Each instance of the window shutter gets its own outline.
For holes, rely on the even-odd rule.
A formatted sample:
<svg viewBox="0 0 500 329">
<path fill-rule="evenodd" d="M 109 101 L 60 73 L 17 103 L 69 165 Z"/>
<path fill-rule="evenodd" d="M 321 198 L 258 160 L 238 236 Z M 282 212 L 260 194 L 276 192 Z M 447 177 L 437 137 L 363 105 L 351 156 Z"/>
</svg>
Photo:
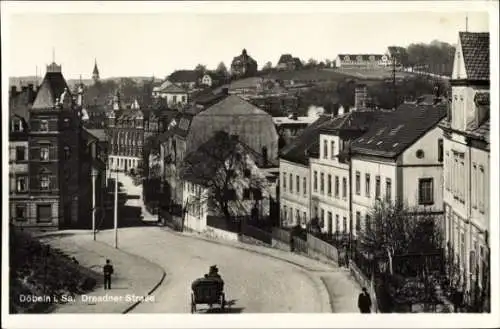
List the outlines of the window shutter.
<svg viewBox="0 0 500 329">
<path fill-rule="evenodd" d="M 9 147 L 9 160 L 11 161 L 15 161 L 16 159 L 16 148 L 14 147 Z"/>
<path fill-rule="evenodd" d="M 52 146 L 50 147 L 49 148 L 49 160 L 53 160 L 57 159 L 57 151 L 56 147 Z"/>
<path fill-rule="evenodd" d="M 11 192 L 15 192 L 16 190 L 16 179 L 13 175 L 11 178 L 10 176 L 10 190 Z"/>
<path fill-rule="evenodd" d="M 33 160 L 39 160 L 40 158 L 40 147 L 32 147 L 30 152 L 31 156 L 30 158 Z"/>
<path fill-rule="evenodd" d="M 49 190 L 56 189 L 58 188 L 58 184 L 57 175 L 51 175 L 50 177 L 50 181 Z"/>
</svg>

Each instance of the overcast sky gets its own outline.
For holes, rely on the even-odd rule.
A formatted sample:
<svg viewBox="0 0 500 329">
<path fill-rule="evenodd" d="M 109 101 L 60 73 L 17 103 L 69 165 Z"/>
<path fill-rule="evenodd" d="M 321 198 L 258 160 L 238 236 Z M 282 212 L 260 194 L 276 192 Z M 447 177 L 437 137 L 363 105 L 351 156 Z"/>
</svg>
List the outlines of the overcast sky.
<svg viewBox="0 0 500 329">
<path fill-rule="evenodd" d="M 37 13 L 17 13 L 9 15 L 8 28 L 9 38 L 6 49 L 9 56 L 9 76 L 35 75 L 37 65 L 39 74 L 45 74 L 45 67 L 51 60 L 55 48 L 55 61 L 61 64 L 65 78 L 90 77 L 96 58 L 102 77 L 123 76 L 149 76 L 164 77 L 176 69 L 192 69 L 199 63 L 214 69 L 221 60 L 229 67 L 231 60 L 245 48 L 261 67 L 269 60 L 275 65 L 281 54 L 288 53 L 306 60 L 312 57 L 319 60 L 334 59 L 338 53 L 383 53 L 389 45 L 407 45 L 418 42 L 430 42 L 435 39 L 456 44 L 459 31 L 465 30 L 465 17 L 468 16 L 469 31 L 489 31 L 488 12 L 461 11 L 457 12 L 424 12 L 422 7 L 418 7 L 419 11 L 394 13 L 374 12 L 368 13 L 328 12 L 318 7 L 322 13 L 311 12 L 315 5 L 312 1 L 308 6 L 310 13 L 287 12 L 278 10 L 262 10 L 258 13 L 241 13 L 221 13 L 211 6 L 210 14 L 206 11 L 143 13 L 121 13 L 115 12 L 86 14 L 78 13 L 62 14 L 53 12 Z M 339 8 L 337 3 L 330 11 L 335 11 Z M 463 5 L 454 10 L 465 10 Z"/>
</svg>

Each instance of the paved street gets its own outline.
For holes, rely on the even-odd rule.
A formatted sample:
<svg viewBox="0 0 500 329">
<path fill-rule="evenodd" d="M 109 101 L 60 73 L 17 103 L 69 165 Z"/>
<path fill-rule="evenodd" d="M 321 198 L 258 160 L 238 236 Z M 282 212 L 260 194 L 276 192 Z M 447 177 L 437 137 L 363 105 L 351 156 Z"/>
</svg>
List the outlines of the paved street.
<svg viewBox="0 0 500 329">
<path fill-rule="evenodd" d="M 210 265 L 217 264 L 225 281 L 226 298 L 233 304 L 230 312 L 329 312 L 357 312 L 356 299 L 360 288 L 351 279 L 345 270 L 297 255 L 264 247 L 247 246 L 240 243 L 236 245 L 223 241 L 217 244 L 206 240 L 176 233 L 157 227 L 129 227 L 120 229 L 119 238 L 119 245 L 121 249 L 141 256 L 163 267 L 168 277 L 155 293 L 155 303 L 142 303 L 132 311 L 139 313 L 174 312 L 189 312 L 190 292 L 191 282 L 206 273 Z M 128 194 L 141 195 L 141 187 L 133 185 L 131 179 L 123 174 L 118 177 Z M 112 231 L 101 231 L 97 240 L 113 244 Z M 135 199 L 126 202 L 137 202 L 136 206 L 142 205 L 142 199 Z M 152 216 L 142 210 L 146 221 Z M 330 306 L 329 294 L 333 300 Z M 324 283 L 329 285 L 328 291 Z"/>
</svg>

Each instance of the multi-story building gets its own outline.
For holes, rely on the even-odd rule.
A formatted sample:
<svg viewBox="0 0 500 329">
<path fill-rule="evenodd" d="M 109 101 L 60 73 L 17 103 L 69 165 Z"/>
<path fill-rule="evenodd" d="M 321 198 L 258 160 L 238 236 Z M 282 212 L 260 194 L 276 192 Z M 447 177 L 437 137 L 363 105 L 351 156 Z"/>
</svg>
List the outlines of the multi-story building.
<svg viewBox="0 0 500 329">
<path fill-rule="evenodd" d="M 446 115 L 448 104 L 441 104 L 434 106 L 406 105 L 400 106 L 396 112 L 376 112 L 377 116 L 384 116 L 371 125 L 368 131 L 351 143 L 351 168 L 352 210 L 355 234 L 361 229 L 369 229 L 371 212 L 376 202 L 380 201 L 392 204 L 400 201 L 405 203 L 416 211 L 431 211 L 437 215 L 442 213 L 443 159 L 443 144 L 442 131 L 437 125 Z"/>
<path fill-rule="evenodd" d="M 224 131 L 232 135 L 238 135 L 240 142 L 245 144 L 260 155 L 265 163 L 262 167 L 268 167 L 277 166 L 278 148 L 278 135 L 271 116 L 237 96 L 223 94 L 225 95 L 214 95 L 212 102 L 205 100 L 204 105 L 198 104 L 180 114 L 171 124 L 167 133 L 161 136 L 162 179 L 164 184 L 164 201 L 177 205 L 182 205 L 183 184 L 179 176 L 179 169 L 188 153 L 193 152 L 203 143 L 210 139 L 216 131 Z"/>
<path fill-rule="evenodd" d="M 357 68 L 366 69 L 383 68 L 392 65 L 391 59 L 389 55 L 381 54 L 339 54 L 335 60 L 335 64 L 336 68 Z"/>
<path fill-rule="evenodd" d="M 351 205 L 351 188 L 349 154 L 349 146 L 351 142 L 365 133 L 371 124 L 375 123 L 377 113 L 369 111 L 357 111 L 344 114 L 332 119 L 330 123 L 321 129 L 317 151 L 311 153 L 310 163 L 311 177 L 313 184 L 311 195 L 311 216 L 316 218 L 321 229 L 326 233 L 340 235 L 350 232 L 352 225 L 350 203 Z"/>
<path fill-rule="evenodd" d="M 14 175 L 23 168 L 24 183 L 19 179 L 19 185 L 23 191 L 23 198 L 21 202 L 16 201 L 18 194 L 17 178 L 13 177 L 15 190 L 11 192 L 11 215 L 14 225 L 43 228 L 88 227 L 90 223 L 90 209 L 96 209 L 98 205 L 92 202 L 96 189 L 88 189 L 92 176 L 97 180 L 104 180 L 104 168 L 97 156 L 96 144 L 91 142 L 92 136 L 83 131 L 81 121 L 81 107 L 71 95 L 59 65 L 52 63 L 47 68 L 47 72 L 35 96 L 26 90 L 28 95 L 21 101 L 22 109 L 11 103 L 15 118 L 12 129 L 17 131 L 12 136 L 13 141 L 21 139 L 26 147 L 23 158 L 21 148 L 16 156 L 25 159 L 26 163 L 15 163 L 13 168 Z M 19 120 L 15 113 L 23 112 L 24 120 Z M 20 133 L 20 129 L 28 132 L 27 136 Z M 21 129 L 19 123 L 23 124 Z"/>
<path fill-rule="evenodd" d="M 248 55 L 246 49 L 243 49 L 241 55 L 234 57 L 231 66 L 231 75 L 234 77 L 247 77 L 252 76 L 256 74 L 258 69 L 256 61 L 252 57 Z"/>
<path fill-rule="evenodd" d="M 463 287 L 463 291 L 469 291 L 472 302 L 476 296 L 475 292 L 482 289 L 488 274 L 487 268 L 489 249 L 490 215 L 490 140 L 489 97 L 490 81 L 489 58 L 489 33 L 460 32 L 454 60 L 454 67 L 451 81 L 452 89 L 452 104 L 447 117 L 442 126 L 444 133 L 444 197 L 445 225 L 444 229 L 447 249 L 450 257 L 450 262 L 455 264 L 460 268 L 459 282 Z"/>
<path fill-rule="evenodd" d="M 159 98 L 165 99 L 166 103 L 170 108 L 174 108 L 188 104 L 188 98 L 189 94 L 187 90 L 179 85 L 171 83 L 154 90 L 154 97 Z"/>
<path fill-rule="evenodd" d="M 305 228 L 311 217 L 310 209 L 311 189 L 312 182 L 310 171 L 310 154 L 317 146 L 321 127 L 328 124 L 332 119 L 327 116 L 321 116 L 303 131 L 299 138 L 295 139 L 280 152 L 279 166 L 280 200 L 280 207 L 281 226 L 288 227 L 299 225 Z"/>
<path fill-rule="evenodd" d="M 276 67 L 279 70 L 294 70 L 298 69 L 302 67 L 302 63 L 300 59 L 296 57 L 292 57 L 292 55 L 290 54 L 284 54 L 282 55 L 281 55 Z"/>
<path fill-rule="evenodd" d="M 144 158 L 144 144 L 147 138 L 151 136 L 157 136 L 166 129 L 170 116 L 164 114 L 172 111 L 166 108 L 146 108 L 142 109 L 136 100 L 130 108 L 124 108 L 120 101 L 120 95 L 117 91 L 114 101 L 113 110 L 108 111 L 107 116 L 107 133 L 109 137 L 110 147 L 110 152 L 108 164 L 110 168 L 115 168 L 122 171 L 137 171 L 138 168 L 144 169 L 142 166 Z"/>
<path fill-rule="evenodd" d="M 31 221 L 28 214 L 30 200 L 29 189 L 29 169 L 28 165 L 29 161 L 29 109 L 35 98 L 37 91 L 32 84 L 26 86 L 22 86 L 22 90 L 18 91 L 16 87 L 12 87 L 10 94 L 10 106 L 9 163 L 10 195 L 10 215 L 11 221 L 18 224 Z"/>
</svg>

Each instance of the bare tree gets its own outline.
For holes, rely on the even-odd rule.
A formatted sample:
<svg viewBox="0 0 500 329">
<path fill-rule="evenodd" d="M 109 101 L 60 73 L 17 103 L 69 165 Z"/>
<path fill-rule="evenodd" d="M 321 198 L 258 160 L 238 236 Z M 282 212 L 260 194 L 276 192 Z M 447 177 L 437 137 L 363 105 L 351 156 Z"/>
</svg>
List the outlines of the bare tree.
<svg viewBox="0 0 500 329">
<path fill-rule="evenodd" d="M 247 155 L 247 151 L 236 136 L 231 136 L 225 132 L 219 131 L 209 141 L 203 144 L 194 152 L 188 155 L 184 161 L 181 171 L 181 178 L 189 181 L 206 189 L 207 193 L 204 195 L 200 194 L 188 202 L 191 204 L 202 203 L 206 203 L 213 207 L 215 211 L 223 215 L 226 221 L 230 222 L 237 215 L 241 214 L 246 208 L 237 197 L 237 192 L 238 184 L 244 175 L 249 188 L 261 191 L 264 186 L 263 180 L 258 177 L 249 176 L 245 173 L 249 168 Z"/>
</svg>

